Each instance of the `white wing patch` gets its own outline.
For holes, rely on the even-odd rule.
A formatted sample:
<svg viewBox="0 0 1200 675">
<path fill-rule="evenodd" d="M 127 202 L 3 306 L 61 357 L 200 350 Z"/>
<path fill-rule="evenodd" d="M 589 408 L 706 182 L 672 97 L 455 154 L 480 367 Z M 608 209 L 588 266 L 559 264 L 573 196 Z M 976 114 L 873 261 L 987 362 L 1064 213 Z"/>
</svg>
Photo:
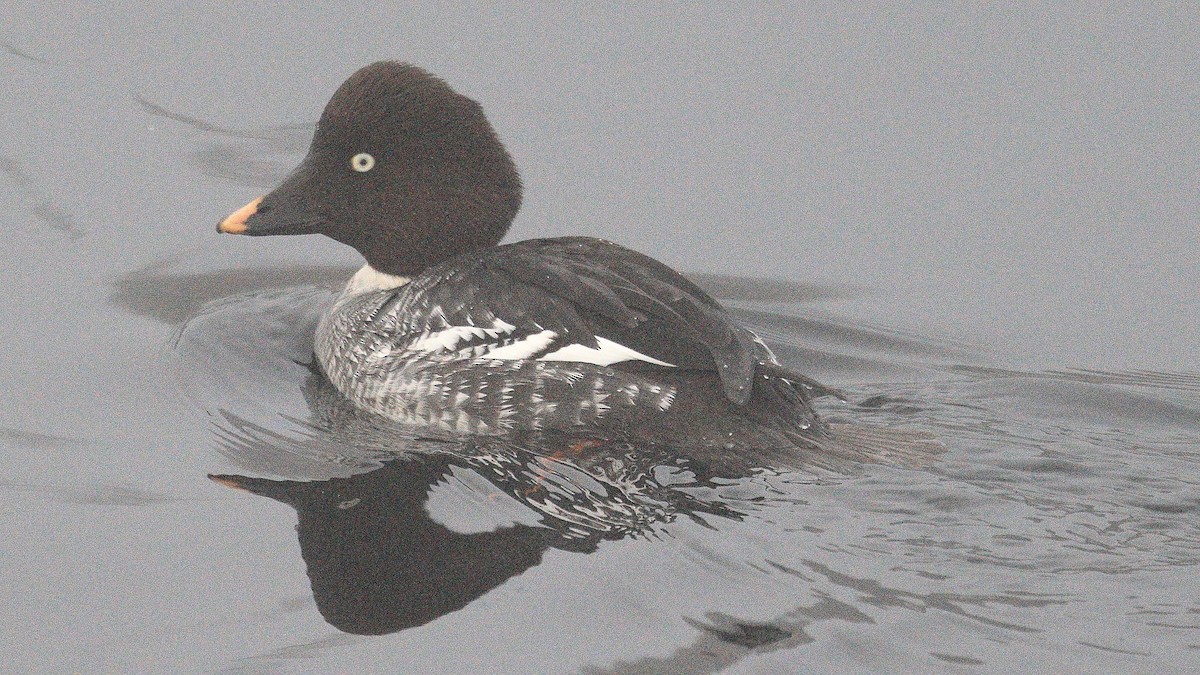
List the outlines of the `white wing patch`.
<svg viewBox="0 0 1200 675">
<path fill-rule="evenodd" d="M 598 348 L 591 348 L 575 343 L 561 348 L 537 358 L 538 361 L 551 361 L 585 363 L 604 366 L 619 362 L 636 360 L 666 367 L 675 367 L 674 365 L 651 357 L 602 337 L 596 336 Z M 557 336 L 556 331 L 544 330 L 514 343 L 488 351 L 482 356 L 486 358 L 520 360 L 527 359 L 549 347 Z"/>
<path fill-rule="evenodd" d="M 408 346 L 405 350 L 429 353 L 462 351 L 472 358 L 503 360 L 527 360 L 551 347 L 559 334 L 555 331 L 546 329 L 517 339 L 509 338 L 517 327 L 500 319 L 494 319 L 491 329 L 475 326 L 452 326 L 424 334 Z M 572 362 L 606 366 L 623 361 L 640 361 L 665 367 L 677 367 L 673 364 L 662 361 L 600 336 L 596 336 L 597 348 L 592 348 L 577 344 L 570 344 L 537 358 L 538 361 Z"/>
<path fill-rule="evenodd" d="M 557 335 L 556 331 L 544 330 L 538 333 L 530 335 L 511 344 L 489 350 L 483 354 L 483 358 L 506 360 L 524 360 L 543 350 L 551 344 Z"/>
<path fill-rule="evenodd" d="M 456 350 L 460 342 L 477 338 L 484 338 L 495 339 L 502 335 L 510 334 L 516 327 L 512 325 L 497 319 L 493 323 L 493 328 L 484 328 L 476 326 L 453 326 L 424 335 L 409 345 L 408 350 L 428 352 Z"/>
<path fill-rule="evenodd" d="M 576 343 L 568 345 L 558 350 L 545 355 L 537 360 L 544 361 L 561 361 L 582 362 L 606 366 L 618 362 L 634 360 L 646 362 L 666 367 L 675 367 L 675 365 L 654 358 L 597 335 L 598 348 L 590 348 Z"/>
</svg>

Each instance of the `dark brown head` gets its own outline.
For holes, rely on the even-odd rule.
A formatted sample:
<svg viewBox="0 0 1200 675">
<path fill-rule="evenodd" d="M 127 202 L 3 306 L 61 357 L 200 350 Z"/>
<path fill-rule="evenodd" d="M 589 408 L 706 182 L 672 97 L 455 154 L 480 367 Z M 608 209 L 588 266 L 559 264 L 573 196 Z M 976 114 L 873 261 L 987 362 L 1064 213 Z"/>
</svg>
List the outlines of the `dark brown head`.
<svg viewBox="0 0 1200 675">
<path fill-rule="evenodd" d="M 460 253 L 497 244 L 506 233 L 521 204 L 521 185 L 517 170 L 478 103 L 453 91 L 444 81 L 413 65 L 379 61 L 356 72 L 335 92 L 320 119 L 307 157 L 277 189 L 233 213 L 218 225 L 218 232 L 261 235 L 320 233 L 356 248 L 376 270 L 407 277 Z"/>
</svg>

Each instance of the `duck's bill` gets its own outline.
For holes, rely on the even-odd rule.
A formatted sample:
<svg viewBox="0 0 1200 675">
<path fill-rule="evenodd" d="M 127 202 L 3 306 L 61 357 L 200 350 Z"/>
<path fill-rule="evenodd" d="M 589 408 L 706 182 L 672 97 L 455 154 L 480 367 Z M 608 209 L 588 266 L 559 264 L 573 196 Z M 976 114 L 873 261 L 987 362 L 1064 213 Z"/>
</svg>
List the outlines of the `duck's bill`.
<svg viewBox="0 0 1200 675">
<path fill-rule="evenodd" d="M 265 197 L 259 197 L 233 212 L 217 224 L 217 231 L 221 233 L 257 236 L 307 234 L 316 232 L 320 221 L 303 212 L 286 208 L 286 201 L 281 204 L 262 204 L 269 197 L 275 197 L 273 193 Z"/>
<path fill-rule="evenodd" d="M 250 234 L 247 221 L 257 213 L 257 209 L 263 198 L 259 197 L 236 210 L 218 223 L 217 229 L 219 233 L 234 234 Z"/>
</svg>

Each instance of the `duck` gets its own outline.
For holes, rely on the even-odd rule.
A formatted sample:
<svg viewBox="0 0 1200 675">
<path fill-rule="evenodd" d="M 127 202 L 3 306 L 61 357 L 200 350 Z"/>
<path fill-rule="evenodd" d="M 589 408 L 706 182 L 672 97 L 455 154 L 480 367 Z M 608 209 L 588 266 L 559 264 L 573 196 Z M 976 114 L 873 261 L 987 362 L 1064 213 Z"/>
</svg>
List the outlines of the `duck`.
<svg viewBox="0 0 1200 675">
<path fill-rule="evenodd" d="M 553 430 L 706 448 L 842 454 L 863 435 L 841 436 L 814 411 L 814 398 L 842 394 L 782 365 L 765 343 L 701 288 L 664 263 L 608 240 L 582 236 L 543 238 L 501 244 L 522 204 L 522 182 L 514 161 L 476 101 L 455 91 L 446 81 L 415 65 L 383 60 L 357 70 L 335 91 L 318 120 L 307 156 L 275 189 L 234 211 L 217 224 L 219 233 L 254 236 L 320 234 L 356 249 L 366 259 L 319 321 L 314 338 L 315 363 L 334 388 L 357 408 L 408 427 L 484 435 Z"/>
</svg>

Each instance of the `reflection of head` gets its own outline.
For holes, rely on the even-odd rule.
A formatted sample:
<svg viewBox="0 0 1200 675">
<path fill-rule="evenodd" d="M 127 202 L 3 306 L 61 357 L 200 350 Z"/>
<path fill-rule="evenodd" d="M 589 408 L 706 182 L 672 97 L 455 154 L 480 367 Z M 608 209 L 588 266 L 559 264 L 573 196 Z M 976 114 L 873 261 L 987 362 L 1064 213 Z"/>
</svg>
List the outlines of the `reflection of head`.
<svg viewBox="0 0 1200 675">
<path fill-rule="evenodd" d="M 552 530 L 520 524 L 483 533 L 459 534 L 432 520 L 424 508 L 428 488 L 448 473 L 452 460 L 444 456 L 426 456 L 415 462 L 392 462 L 373 472 L 319 482 L 279 481 L 231 476 L 214 477 L 219 482 L 286 503 L 297 509 L 299 542 L 318 608 L 328 622 L 342 631 L 359 634 L 383 634 L 419 626 L 457 609 L 538 563 L 554 535 Z"/>
</svg>

